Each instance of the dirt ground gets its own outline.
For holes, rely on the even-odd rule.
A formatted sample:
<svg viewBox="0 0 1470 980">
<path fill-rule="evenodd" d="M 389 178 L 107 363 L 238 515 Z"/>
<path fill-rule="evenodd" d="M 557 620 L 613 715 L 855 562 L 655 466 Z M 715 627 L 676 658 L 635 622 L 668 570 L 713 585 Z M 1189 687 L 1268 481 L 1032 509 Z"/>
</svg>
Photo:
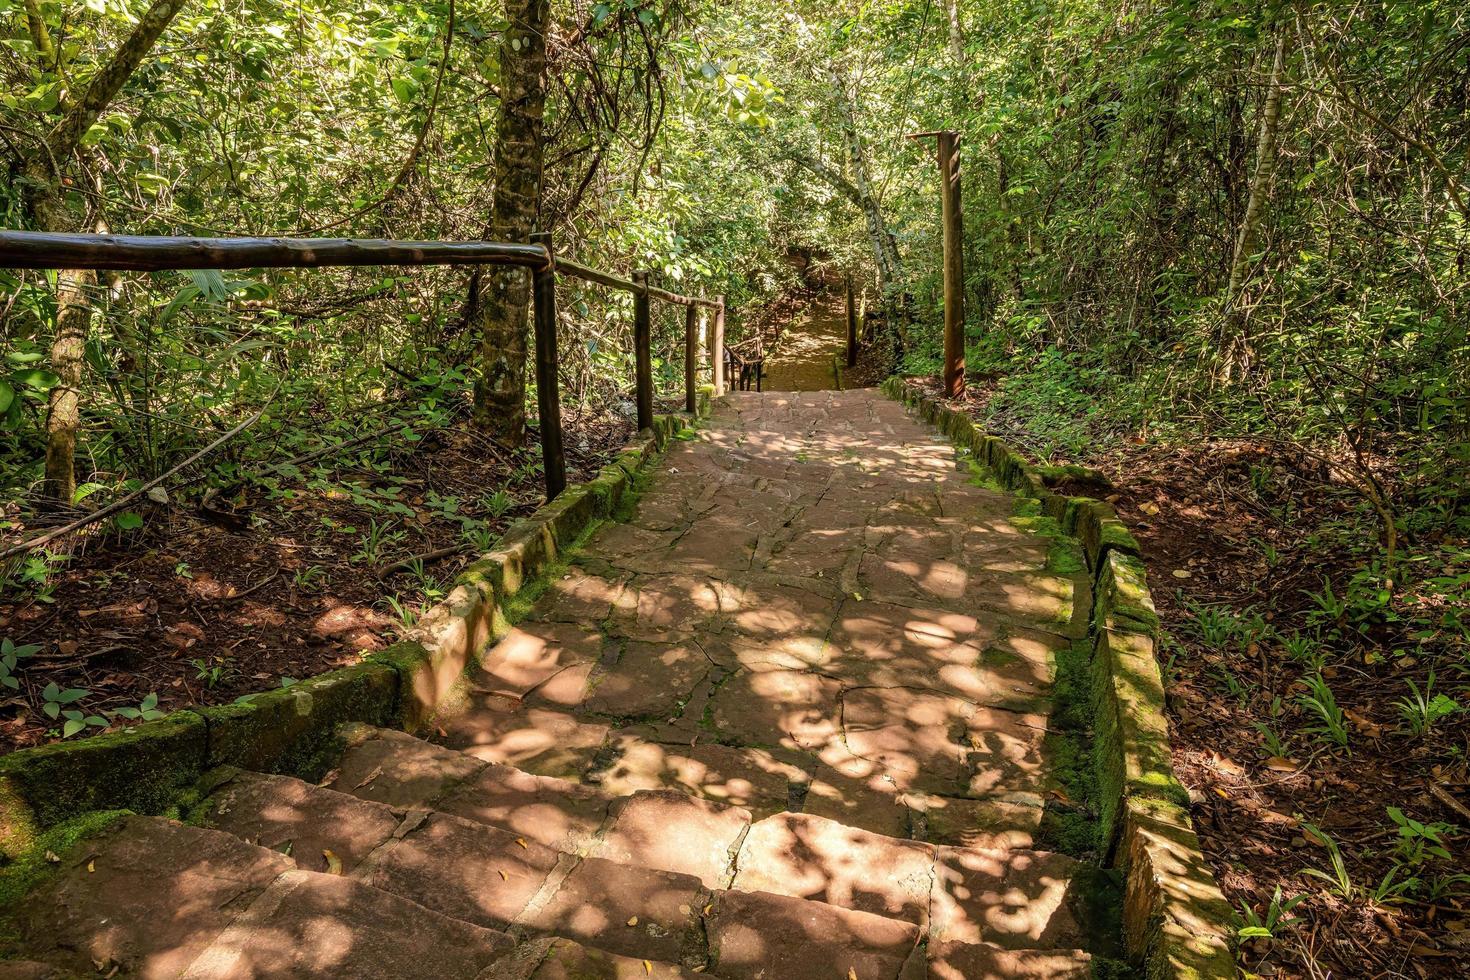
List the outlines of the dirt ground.
<svg viewBox="0 0 1470 980">
<path fill-rule="evenodd" d="M 66 706 L 98 722 L 127 723 L 107 713 L 135 707 L 156 694 L 158 710 L 221 703 L 354 662 L 392 641 L 400 628 L 443 595 L 458 569 L 483 550 L 515 519 L 530 513 L 544 500 L 538 455 L 527 448 L 509 452 L 466 427 L 429 432 L 418 442 L 365 451 L 271 486 L 248 484 L 212 507 L 154 507 L 141 530 L 125 534 L 114 529 L 74 535 L 45 586 L 0 596 L 0 635 L 17 646 L 40 645 L 16 672 L 87 693 Z M 0 699 L 0 752 L 59 738 L 64 720 L 46 716 L 43 684 L 23 683 Z M 632 435 L 632 423 L 613 415 L 567 423 L 568 481 L 588 480 Z"/>
</svg>

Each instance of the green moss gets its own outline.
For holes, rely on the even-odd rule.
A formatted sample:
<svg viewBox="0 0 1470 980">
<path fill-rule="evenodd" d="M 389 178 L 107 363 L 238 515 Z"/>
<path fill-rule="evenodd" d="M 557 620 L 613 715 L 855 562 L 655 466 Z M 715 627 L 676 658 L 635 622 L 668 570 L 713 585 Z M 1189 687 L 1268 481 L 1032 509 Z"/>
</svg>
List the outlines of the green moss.
<svg viewBox="0 0 1470 980">
<path fill-rule="evenodd" d="M 63 858 L 83 841 L 104 834 L 128 813 L 123 810 L 92 811 L 64 821 L 38 834 L 29 847 L 13 856 L 13 860 L 0 869 L 0 948 L 12 949 L 18 940 L 15 925 L 15 915 L 22 909 L 25 899 L 54 875 L 63 864 L 47 859 L 47 853 Z"/>
<path fill-rule="evenodd" d="M 1069 576 L 1086 571 L 1086 562 L 1080 543 L 1070 538 L 1059 535 L 1054 538 L 1049 549 L 1045 570 L 1052 575 Z"/>
<path fill-rule="evenodd" d="M 1051 715 L 1045 750 L 1051 776 L 1060 785 L 1068 802 L 1050 801 L 1039 834 L 1038 848 L 1056 850 L 1081 858 L 1095 857 L 1100 850 L 1099 827 L 1096 817 L 1097 784 L 1091 740 L 1092 730 L 1089 672 L 1090 651 L 1086 642 L 1076 642 L 1057 652 Z"/>
<path fill-rule="evenodd" d="M 209 734 L 203 717 L 184 710 L 160 720 L 128 727 L 116 732 L 15 752 L 0 760 L 0 848 L 9 856 L 29 849 L 40 831 L 91 810 L 129 809 L 142 813 L 158 813 L 171 805 L 179 791 L 193 782 L 203 770 Z"/>
</svg>

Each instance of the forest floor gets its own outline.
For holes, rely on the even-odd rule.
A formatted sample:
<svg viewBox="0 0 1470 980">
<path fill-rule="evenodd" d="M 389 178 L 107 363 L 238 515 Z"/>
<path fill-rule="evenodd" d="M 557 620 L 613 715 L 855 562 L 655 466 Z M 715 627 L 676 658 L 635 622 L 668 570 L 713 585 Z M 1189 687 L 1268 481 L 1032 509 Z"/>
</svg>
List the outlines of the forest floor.
<svg viewBox="0 0 1470 980">
<path fill-rule="evenodd" d="M 1084 458 L 1049 460 L 1087 464 L 1105 473 L 1107 483 L 1066 485 L 1058 490 L 1108 499 L 1140 541 L 1166 636 L 1161 646 L 1177 774 L 1188 790 L 1203 849 L 1244 928 L 1254 913 L 1268 937 L 1247 931 L 1240 961 L 1248 975 L 1276 977 L 1462 977 L 1470 975 L 1470 808 L 1470 711 L 1465 710 L 1470 654 L 1457 612 L 1426 578 L 1456 582 L 1470 567 L 1419 570 L 1420 587 L 1405 587 L 1387 603 L 1361 588 L 1365 534 L 1370 545 L 1374 530 L 1357 495 L 1326 480 L 1317 463 L 1269 443 L 1204 439 L 1184 446 L 1126 439 Z M 999 418 L 987 408 L 993 390 L 980 385 L 958 404 L 993 432 L 1021 446 L 1045 444 L 1015 415 Z M 1430 703 L 1438 694 L 1452 697 L 1427 731 L 1415 734 L 1403 705 L 1418 689 Z M 1308 683 L 1319 676 L 1331 690 L 1325 698 Z"/>
<path fill-rule="evenodd" d="M 55 682 L 54 693 L 81 691 L 64 709 L 82 712 L 86 734 L 126 720 L 130 711 L 218 704 L 351 663 L 388 643 L 425 608 L 442 598 L 460 567 L 487 549 L 513 520 L 531 512 L 545 499 L 538 455 L 529 436 L 526 448 L 508 451 L 464 425 L 425 432 L 417 442 L 392 444 L 386 451 L 371 445 L 274 485 L 248 483 L 228 498 L 227 509 L 155 508 L 138 531 L 120 532 L 110 523 L 73 537 L 68 553 L 43 580 L 0 596 L 0 636 L 19 648 L 37 647 L 16 669 Z M 619 415 L 609 414 L 567 422 L 568 481 L 588 480 L 626 444 L 634 425 Z M 60 738 L 66 716 L 50 717 L 40 685 L 23 685 L 0 696 L 0 753 Z M 32 532 L 17 505 L 11 505 L 15 541 Z"/>
</svg>

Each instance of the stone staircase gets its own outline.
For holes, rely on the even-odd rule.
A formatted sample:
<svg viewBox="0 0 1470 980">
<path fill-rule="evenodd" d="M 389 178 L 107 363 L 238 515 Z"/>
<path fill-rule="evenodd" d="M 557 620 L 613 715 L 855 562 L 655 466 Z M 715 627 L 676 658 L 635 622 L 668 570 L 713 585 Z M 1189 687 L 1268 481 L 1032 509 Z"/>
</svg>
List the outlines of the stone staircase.
<svg viewBox="0 0 1470 980">
<path fill-rule="evenodd" d="M 230 978 L 317 977 L 613 978 L 707 976 L 741 980 L 1042 980 L 1119 974 L 1121 893 L 1113 874 L 1097 869 L 1086 801 L 1071 799 L 1057 769 L 1087 751 L 1076 720 L 1055 718 L 1062 663 L 1085 633 L 1092 588 L 1077 545 L 1019 512 L 1016 497 L 974 481 L 944 441 L 875 392 L 732 396 L 698 440 L 674 443 L 628 522 L 605 525 L 467 679 L 464 700 L 422 737 L 356 725 L 322 784 L 243 770 L 215 771 L 181 822 L 131 815 L 69 849 L 26 901 L 14 947 L 32 960 L 0 964 L 0 978 L 71 976 Z"/>
<path fill-rule="evenodd" d="M 79 976 L 250 978 L 300 976 L 522 978 L 722 977 L 731 980 L 822 977 L 886 980 L 1088 977 L 1093 951 L 1117 956 L 1108 922 L 1118 897 L 1105 874 L 1066 856 L 1041 851 L 947 846 L 885 836 L 810 814 L 781 812 L 756 820 L 749 810 L 669 790 L 641 790 L 626 796 L 484 760 L 395 731 L 355 728 L 339 767 L 321 787 L 285 776 L 230 770 L 218 773 L 189 824 L 132 815 L 86 845 L 30 903 L 27 949 L 36 960 Z"/>
</svg>

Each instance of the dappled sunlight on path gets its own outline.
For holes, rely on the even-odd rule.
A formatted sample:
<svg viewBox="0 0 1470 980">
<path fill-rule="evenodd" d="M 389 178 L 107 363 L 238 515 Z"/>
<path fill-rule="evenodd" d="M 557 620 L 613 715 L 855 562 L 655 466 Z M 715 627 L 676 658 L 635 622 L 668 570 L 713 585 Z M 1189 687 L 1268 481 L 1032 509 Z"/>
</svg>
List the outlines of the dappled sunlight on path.
<svg viewBox="0 0 1470 980">
<path fill-rule="evenodd" d="M 846 348 L 846 322 L 843 301 L 840 296 L 824 295 L 818 297 L 800 313 L 796 319 L 784 325 L 780 336 L 766 356 L 764 390 L 775 392 L 819 391 L 836 389 L 837 384 L 833 357 L 844 355 Z"/>
</svg>

